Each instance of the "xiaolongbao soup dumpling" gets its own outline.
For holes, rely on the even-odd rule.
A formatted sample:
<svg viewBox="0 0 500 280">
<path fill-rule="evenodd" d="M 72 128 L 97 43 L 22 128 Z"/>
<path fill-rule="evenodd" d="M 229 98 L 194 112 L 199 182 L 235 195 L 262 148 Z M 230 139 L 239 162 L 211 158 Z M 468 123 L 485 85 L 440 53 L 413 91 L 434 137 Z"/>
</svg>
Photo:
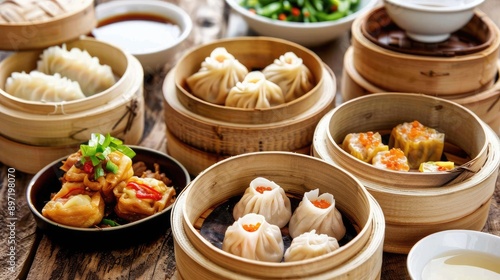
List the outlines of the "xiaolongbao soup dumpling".
<svg viewBox="0 0 500 280">
<path fill-rule="evenodd" d="M 290 200 L 286 195 L 284 189 L 282 188 L 274 182 L 262 177 L 258 177 L 250 182 L 250 186 L 246 190 L 242 197 L 235 206 L 233 210 L 233 217 L 235 220 L 249 213 L 256 213 L 264 216 L 267 222 L 276 225 L 281 228 L 287 224 L 292 214 Z"/>
<path fill-rule="evenodd" d="M 289 226 L 289 233 L 292 238 L 295 238 L 303 233 L 308 232 L 314 229 L 320 234 L 325 234 L 329 236 L 334 237 L 338 240 L 342 239 L 346 232 L 341 213 L 336 209 L 333 195 L 328 193 L 319 194 L 319 188 L 305 193 L 302 200 L 290 219 Z"/>
<path fill-rule="evenodd" d="M 5 91 L 13 96 L 29 101 L 52 102 L 57 102 L 77 100 L 85 97 L 78 83 L 61 76 L 59 74 L 49 75 L 36 71 L 31 71 L 29 74 L 24 72 L 15 72 L 6 80 Z"/>
<path fill-rule="evenodd" d="M 231 89 L 238 82 L 243 80 L 248 73 L 248 69 L 242 64 L 231 54 L 223 47 L 218 47 L 211 52 L 210 56 L 206 58 L 201 64 L 201 68 L 195 73 L 187 78 L 186 82 L 191 91 L 192 94 L 208 102 L 215 104 L 224 105 L 227 95 Z"/>
<path fill-rule="evenodd" d="M 225 104 L 226 106 L 242 108 L 257 108 L 259 109 L 268 108 L 285 103 L 285 100 L 281 88 L 272 82 L 267 80 L 262 72 L 254 71 L 247 74 L 242 82 L 238 82 L 230 91 L 226 99 Z"/>
<path fill-rule="evenodd" d="M 86 50 L 82 50 L 78 48 L 73 48 L 68 51 L 65 44 L 61 47 L 57 46 L 49 47 L 43 51 L 37 64 L 37 70 L 50 75 L 58 73 L 62 76 L 79 83 L 82 90 L 87 97 L 105 90 L 112 86 L 115 82 L 115 78 L 110 66 L 106 65 L 100 64 L 99 58 L 91 56 Z"/>
<path fill-rule="evenodd" d="M 238 219 L 230 226 L 226 230 L 222 245 L 222 249 L 227 252 L 247 259 L 271 262 L 281 262 L 284 251 L 284 245 L 280 228 L 267 222 L 264 216 L 253 213 L 250 213 Z"/>
<path fill-rule="evenodd" d="M 329 236 L 325 234 L 317 234 L 315 230 L 309 231 L 311 232 L 306 232 L 298 236 L 293 239 L 289 248 L 285 251 L 284 258 L 285 262 L 299 261 L 312 258 L 326 254 L 336 250 L 340 247 L 338 242 L 336 238 Z"/>
<path fill-rule="evenodd" d="M 275 59 L 273 64 L 269 65 L 262 70 L 268 80 L 273 82 L 281 88 L 285 97 L 285 101 L 289 102 L 300 97 L 309 91 L 314 87 L 314 78 L 310 70 L 303 64 L 303 60 L 294 53 L 292 52 L 287 52 L 283 55 L 281 55 L 279 59 Z"/>
</svg>

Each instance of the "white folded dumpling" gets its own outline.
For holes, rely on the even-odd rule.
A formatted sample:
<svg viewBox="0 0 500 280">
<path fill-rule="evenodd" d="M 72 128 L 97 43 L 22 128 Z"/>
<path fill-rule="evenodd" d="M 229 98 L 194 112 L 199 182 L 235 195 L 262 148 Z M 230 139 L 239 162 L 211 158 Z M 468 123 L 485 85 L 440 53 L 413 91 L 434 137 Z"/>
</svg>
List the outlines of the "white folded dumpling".
<svg viewBox="0 0 500 280">
<path fill-rule="evenodd" d="M 249 213 L 256 213 L 264 216 L 267 222 L 276 225 L 281 228 L 287 224 L 292 214 L 290 200 L 286 195 L 284 189 L 282 188 L 274 182 L 262 177 L 258 177 L 251 181 L 249 186 L 242 197 L 235 206 L 233 210 L 233 217 L 235 220 Z"/>
<path fill-rule="evenodd" d="M 306 232 L 298 236 L 293 239 L 289 248 L 285 251 L 284 258 L 285 262 L 299 261 L 312 258 L 326 254 L 336 250 L 340 247 L 338 242 L 336 238 L 329 236 L 325 234 L 317 234 L 315 230 L 309 231 L 311 232 Z"/>
<path fill-rule="evenodd" d="M 285 103 L 284 96 L 280 87 L 274 83 L 267 80 L 262 72 L 258 71 L 254 71 L 247 74 L 242 82 L 238 82 L 230 91 L 226 99 L 225 104 L 226 106 L 242 108 L 257 108 L 259 109 L 268 108 Z"/>
<path fill-rule="evenodd" d="M 58 73 L 62 76 L 79 83 L 84 95 L 89 96 L 101 92 L 112 86 L 115 82 L 115 77 L 110 66 L 106 65 L 100 64 L 99 58 L 91 56 L 86 50 L 82 50 L 78 48 L 67 49 L 64 43 L 62 47 L 56 46 L 50 47 L 44 50 L 37 63 L 37 70 L 46 74 L 53 74 Z"/>
<path fill-rule="evenodd" d="M 284 245 L 280 228 L 267 222 L 263 216 L 258 214 L 250 213 L 240 218 L 227 228 L 222 245 L 223 250 L 232 254 L 248 259 L 260 261 L 275 262 L 281 262 L 284 251 Z"/>
<path fill-rule="evenodd" d="M 332 194 L 326 193 L 319 195 L 319 188 L 305 193 L 302 200 L 299 205 L 295 210 L 289 222 L 289 233 L 292 238 L 294 238 L 306 232 L 308 232 L 314 229 L 319 234 L 325 234 L 329 236 L 334 237 L 338 240 L 342 239 L 346 232 L 341 213 L 335 208 L 335 200 Z"/>
<path fill-rule="evenodd" d="M 306 65 L 303 64 L 303 60 L 294 53 L 292 52 L 287 52 L 278 58 L 280 59 L 275 59 L 273 64 L 271 64 L 266 67 L 262 71 L 268 80 L 273 82 L 281 88 L 286 100 L 284 101 L 289 102 L 300 97 L 309 91 L 314 87 L 314 78 L 311 72 Z"/>
<path fill-rule="evenodd" d="M 51 102 L 57 102 L 70 101 L 85 98 L 85 97 L 78 83 L 61 76 L 59 74 L 49 75 L 36 71 L 31 71 L 29 74 L 24 72 L 14 72 L 7 80 L 5 86 L 5 91 L 13 96 L 30 101 Z"/>
<path fill-rule="evenodd" d="M 210 55 L 201 63 L 201 67 L 198 71 L 187 78 L 186 82 L 192 94 L 208 102 L 215 104 L 224 105 L 227 95 L 231 89 L 235 86 L 237 82 L 242 81 L 248 73 L 248 69 L 223 47 L 218 47 L 213 50 Z"/>
</svg>

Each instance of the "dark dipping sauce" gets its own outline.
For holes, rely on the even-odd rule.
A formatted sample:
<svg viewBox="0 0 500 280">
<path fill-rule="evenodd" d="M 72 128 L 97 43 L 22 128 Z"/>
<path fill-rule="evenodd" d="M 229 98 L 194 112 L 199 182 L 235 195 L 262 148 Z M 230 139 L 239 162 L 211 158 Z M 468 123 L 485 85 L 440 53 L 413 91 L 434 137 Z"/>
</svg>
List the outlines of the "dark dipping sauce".
<svg viewBox="0 0 500 280">
<path fill-rule="evenodd" d="M 181 35 L 181 28 L 171 20 L 161 16 L 147 13 L 128 13 L 126 14 L 118 15 L 100 20 L 97 27 L 92 31 L 92 35 L 99 40 L 113 44 L 122 48 L 126 51 L 132 54 L 141 54 L 158 51 L 172 45 L 176 39 Z"/>
</svg>

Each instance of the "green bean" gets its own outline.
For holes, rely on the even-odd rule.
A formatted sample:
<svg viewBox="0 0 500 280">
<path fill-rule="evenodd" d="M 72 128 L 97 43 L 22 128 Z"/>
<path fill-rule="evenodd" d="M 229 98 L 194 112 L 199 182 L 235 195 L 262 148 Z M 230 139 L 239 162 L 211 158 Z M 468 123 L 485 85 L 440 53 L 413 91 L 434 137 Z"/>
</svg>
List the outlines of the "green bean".
<svg viewBox="0 0 500 280">
<path fill-rule="evenodd" d="M 260 15 L 267 17 L 271 17 L 274 15 L 278 14 L 282 9 L 282 4 L 279 2 L 273 2 L 259 9 L 257 9 L 257 13 Z"/>
</svg>

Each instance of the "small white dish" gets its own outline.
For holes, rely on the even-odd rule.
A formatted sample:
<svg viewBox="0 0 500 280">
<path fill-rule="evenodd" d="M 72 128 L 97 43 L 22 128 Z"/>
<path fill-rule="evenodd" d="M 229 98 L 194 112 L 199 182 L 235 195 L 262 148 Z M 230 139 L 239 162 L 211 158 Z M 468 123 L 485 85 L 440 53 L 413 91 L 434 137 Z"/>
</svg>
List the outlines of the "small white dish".
<svg viewBox="0 0 500 280">
<path fill-rule="evenodd" d="M 445 0 L 441 1 L 425 0 L 384 0 L 384 4 L 389 17 L 401 28 L 406 31 L 406 34 L 413 40 L 426 43 L 433 43 L 445 41 L 449 38 L 450 34 L 460 29 L 467 24 L 474 14 L 474 9 L 485 0 Z"/>
<path fill-rule="evenodd" d="M 439 279 L 443 280 L 452 279 L 500 279 L 500 236 L 482 232 L 470 230 L 448 230 L 435 233 L 425 237 L 416 243 L 409 252 L 407 260 L 407 269 L 412 280 L 426 280 Z"/>
<path fill-rule="evenodd" d="M 147 73 L 153 72 L 169 64 L 173 63 L 177 52 L 181 50 L 182 43 L 187 40 L 193 28 L 193 24 L 189 15 L 181 8 L 171 3 L 155 0 L 121 0 L 102 3 L 96 6 L 95 11 L 98 22 L 98 26 L 91 33 L 96 39 L 116 45 L 137 58 Z"/>
</svg>

